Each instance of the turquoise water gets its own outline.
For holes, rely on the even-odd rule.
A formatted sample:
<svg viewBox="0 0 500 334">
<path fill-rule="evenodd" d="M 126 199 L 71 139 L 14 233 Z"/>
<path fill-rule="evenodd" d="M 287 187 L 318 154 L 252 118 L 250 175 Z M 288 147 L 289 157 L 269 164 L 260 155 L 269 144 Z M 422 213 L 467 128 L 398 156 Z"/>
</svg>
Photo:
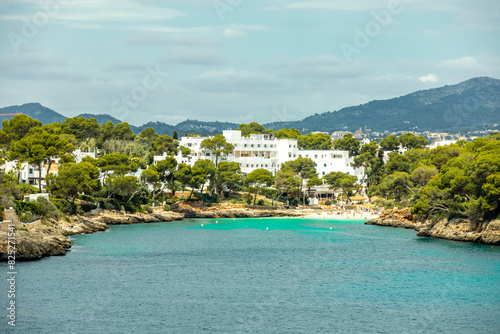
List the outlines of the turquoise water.
<svg viewBox="0 0 500 334">
<path fill-rule="evenodd" d="M 363 225 L 361 221 L 330 221 L 323 219 L 285 219 L 204 220 L 125 226 L 112 226 L 109 231 L 92 235 L 75 236 L 72 250 L 67 256 L 46 258 L 41 261 L 17 264 L 18 273 L 16 285 L 17 327 L 11 329 L 7 324 L 7 310 L 0 323 L 0 333 L 334 333 L 500 333 L 500 247 L 462 243 L 416 237 L 414 231 Z M 4 279 L 0 286 L 1 308 L 6 310 L 8 285 Z M 7 273 L 6 264 L 1 264 L 0 271 Z"/>
</svg>

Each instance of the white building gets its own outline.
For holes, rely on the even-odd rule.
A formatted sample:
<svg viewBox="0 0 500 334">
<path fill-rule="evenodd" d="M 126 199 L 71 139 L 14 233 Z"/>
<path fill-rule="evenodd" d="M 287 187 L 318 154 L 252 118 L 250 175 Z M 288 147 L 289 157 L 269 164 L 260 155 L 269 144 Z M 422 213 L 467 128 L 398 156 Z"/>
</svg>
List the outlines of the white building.
<svg viewBox="0 0 500 334">
<path fill-rule="evenodd" d="M 432 149 L 434 149 L 441 146 L 451 145 L 456 143 L 458 141 L 456 140 L 442 140 L 438 141 L 435 141 L 431 144 L 427 146 L 427 148 Z"/>
<path fill-rule="evenodd" d="M 40 173 L 37 166 L 31 165 L 25 162 L 21 163 L 18 167 L 18 161 L 6 161 L 0 168 L 3 169 L 5 173 L 12 172 L 19 176 L 19 183 L 27 183 L 33 185 L 38 185 Z M 46 186 L 43 179 L 47 176 L 47 165 L 42 165 L 42 187 Z M 54 168 L 54 164 L 51 168 L 52 172 Z"/>
<path fill-rule="evenodd" d="M 233 153 L 226 157 L 219 157 L 219 161 L 230 161 L 239 163 L 243 174 L 248 174 L 254 170 L 261 168 L 266 169 L 274 174 L 279 170 L 282 164 L 288 161 L 294 160 L 299 157 L 310 158 L 316 163 L 317 170 L 320 178 L 325 175 L 331 172 L 343 172 L 355 175 L 361 180 L 365 171 L 361 168 L 356 169 L 351 166 L 353 160 L 349 155 L 347 151 L 327 150 L 299 150 L 296 139 L 277 139 L 273 135 L 265 134 L 253 134 L 248 137 L 241 136 L 241 131 L 237 130 L 224 130 L 223 135 L 228 143 L 234 144 L 234 149 Z M 215 164 L 215 158 L 210 151 L 200 149 L 202 141 L 209 137 L 182 137 L 179 144 L 188 148 L 192 151 L 189 157 L 182 157 L 180 152 L 176 157 L 177 163 L 184 163 L 193 166 L 196 161 L 200 159 L 211 159 Z M 164 152 L 163 156 L 154 156 L 154 163 L 165 159 L 167 155 Z"/>
<path fill-rule="evenodd" d="M 94 151 L 90 151 L 90 149 L 89 148 L 88 152 L 84 152 L 80 149 L 78 149 L 74 151 L 73 150 L 72 155 L 75 157 L 76 163 L 80 163 L 83 159 L 83 158 L 88 157 L 95 159 L 96 159 L 96 152 L 94 148 Z"/>
</svg>

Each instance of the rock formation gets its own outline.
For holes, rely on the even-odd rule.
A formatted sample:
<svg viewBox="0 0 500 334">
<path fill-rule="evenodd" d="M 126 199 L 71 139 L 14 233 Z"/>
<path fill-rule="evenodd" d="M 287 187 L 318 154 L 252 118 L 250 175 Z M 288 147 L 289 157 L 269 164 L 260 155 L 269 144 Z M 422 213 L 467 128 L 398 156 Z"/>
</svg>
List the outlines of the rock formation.
<svg viewBox="0 0 500 334">
<path fill-rule="evenodd" d="M 399 209 L 395 209 L 383 211 L 380 217 L 367 222 L 364 224 L 372 225 L 396 227 L 413 229 L 417 231 L 418 236 L 438 238 L 457 241 L 485 243 L 485 244 L 500 245 L 500 220 L 495 220 L 487 222 L 474 222 L 467 219 L 458 219 L 434 221 L 421 221 L 415 220 L 409 208 Z"/>
</svg>

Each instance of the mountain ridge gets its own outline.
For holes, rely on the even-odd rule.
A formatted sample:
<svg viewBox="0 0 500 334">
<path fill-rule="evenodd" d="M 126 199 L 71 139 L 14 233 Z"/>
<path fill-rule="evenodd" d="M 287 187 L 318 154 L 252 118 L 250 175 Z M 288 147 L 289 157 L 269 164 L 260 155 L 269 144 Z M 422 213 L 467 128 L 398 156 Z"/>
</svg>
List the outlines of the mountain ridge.
<svg viewBox="0 0 500 334">
<path fill-rule="evenodd" d="M 339 131 L 349 131 L 353 132 L 360 128 L 369 128 L 374 131 L 380 132 L 389 131 L 439 131 L 456 132 L 468 130 L 479 130 L 485 127 L 500 123 L 500 80 L 488 77 L 476 77 L 454 85 L 448 85 L 431 89 L 417 91 L 406 95 L 385 100 L 375 100 L 361 105 L 348 107 L 335 111 L 330 111 L 309 116 L 301 120 L 277 122 L 262 124 L 267 128 L 276 130 L 294 127 L 305 133 L 316 131 L 330 132 Z M 240 124 L 228 122 L 208 122 L 188 119 L 175 125 L 154 121 L 138 126 L 129 123 L 134 133 L 139 133 L 147 127 L 151 127 L 159 134 L 165 134 L 172 135 L 174 129 L 180 135 L 195 133 L 202 135 L 213 135 L 221 133 L 224 129 L 236 129 Z M 20 106 L 11 106 L 0 109 L 0 114 L 23 113 L 31 117 L 39 119 L 43 123 L 62 122 L 66 117 L 38 103 L 28 103 Z M 87 118 L 95 118 L 101 124 L 110 121 L 116 124 L 122 121 L 107 114 L 94 114 L 86 113 L 78 115 Z M 14 116 L 0 116 L 1 122 Z"/>
</svg>

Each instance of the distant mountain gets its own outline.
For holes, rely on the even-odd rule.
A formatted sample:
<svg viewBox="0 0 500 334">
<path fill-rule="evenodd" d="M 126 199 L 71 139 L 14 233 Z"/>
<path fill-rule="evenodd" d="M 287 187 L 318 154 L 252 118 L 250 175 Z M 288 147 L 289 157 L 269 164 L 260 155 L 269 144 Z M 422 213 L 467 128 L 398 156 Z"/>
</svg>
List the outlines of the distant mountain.
<svg viewBox="0 0 500 334">
<path fill-rule="evenodd" d="M 444 131 L 453 132 L 469 130 L 481 130 L 485 128 L 491 129 L 493 125 L 500 123 L 500 80 L 484 77 L 478 77 L 455 85 L 416 92 L 402 97 L 379 101 L 373 101 L 366 104 L 342 109 L 338 111 L 312 115 L 300 121 L 268 123 L 263 126 L 277 130 L 283 128 L 295 127 L 305 133 L 316 131 L 332 132 L 337 131 L 353 131 L 366 127 L 378 132 L 391 131 L 407 131 L 411 130 L 424 131 Z"/>
<path fill-rule="evenodd" d="M 354 131 L 365 127 L 377 132 L 392 131 L 435 131 L 458 132 L 473 130 L 493 129 L 496 124 L 500 124 L 500 80 L 486 77 L 479 77 L 457 84 L 429 90 L 420 91 L 400 97 L 387 100 L 373 101 L 362 105 L 344 108 L 338 111 L 312 115 L 300 121 L 279 122 L 264 124 L 266 128 L 275 130 L 294 127 L 305 133 L 316 131 L 330 132 L 337 131 Z M 171 136 L 176 129 L 179 136 L 192 133 L 203 135 L 216 135 L 227 129 L 236 129 L 239 125 L 235 123 L 221 122 L 205 122 L 193 120 L 187 120 L 174 126 L 161 122 L 150 122 L 140 126 L 131 125 L 132 130 L 137 134 L 147 127 L 152 127 L 160 135 L 166 134 Z M 0 114 L 23 113 L 46 124 L 54 122 L 63 122 L 65 117 L 60 114 L 37 103 L 30 103 L 20 106 L 13 106 L 0 109 Z M 80 114 L 86 118 L 95 118 L 101 124 L 110 121 L 116 124 L 122 122 L 110 115 Z M 10 116 L 0 116 L 0 121 L 14 117 Z"/>
<path fill-rule="evenodd" d="M 101 124 L 108 123 L 106 122 L 111 121 L 115 125 L 122 122 L 114 117 L 107 114 L 91 114 L 86 113 L 76 116 L 79 117 L 83 117 L 87 119 L 94 118 L 95 118 L 98 123 Z"/>
<path fill-rule="evenodd" d="M 66 118 L 66 117 L 50 109 L 45 107 L 38 103 L 30 103 L 19 106 L 13 106 L 2 108 L 0 108 L 0 115 L 18 113 L 22 113 L 35 119 L 37 119 L 44 124 L 49 124 L 55 122 L 63 122 Z M 0 123 L 15 116 L 10 115 L 8 116 L 0 116 Z"/>
</svg>

